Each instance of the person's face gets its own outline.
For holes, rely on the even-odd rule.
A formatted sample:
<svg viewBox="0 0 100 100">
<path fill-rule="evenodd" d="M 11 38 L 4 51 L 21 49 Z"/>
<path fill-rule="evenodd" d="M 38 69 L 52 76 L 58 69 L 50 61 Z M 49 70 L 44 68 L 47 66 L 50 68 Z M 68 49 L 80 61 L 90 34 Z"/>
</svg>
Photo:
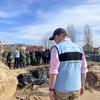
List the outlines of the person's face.
<svg viewBox="0 0 100 100">
<path fill-rule="evenodd" d="M 58 45 L 59 41 L 59 35 L 57 35 L 54 37 L 54 40 Z"/>
<path fill-rule="evenodd" d="M 59 43 L 63 40 L 64 36 L 63 34 L 58 34 L 60 35 L 56 35 L 54 38 L 54 41 L 58 44 Z"/>
</svg>

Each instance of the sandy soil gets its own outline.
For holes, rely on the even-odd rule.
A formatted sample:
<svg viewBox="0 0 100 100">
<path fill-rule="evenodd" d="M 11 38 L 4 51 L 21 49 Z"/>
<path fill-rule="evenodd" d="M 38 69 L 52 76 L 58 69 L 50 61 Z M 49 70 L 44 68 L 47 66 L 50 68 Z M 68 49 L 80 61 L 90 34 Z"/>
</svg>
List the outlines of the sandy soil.
<svg viewBox="0 0 100 100">
<path fill-rule="evenodd" d="M 80 97 L 80 100 L 100 100 L 100 91 L 94 90 L 92 92 L 90 91 L 85 91 L 84 95 Z"/>
<path fill-rule="evenodd" d="M 14 95 L 17 97 L 17 99 L 14 100 L 21 100 L 19 99 L 18 98 L 23 98 L 21 99 L 24 100 L 24 99 L 27 100 L 49 100 L 49 95 L 48 86 L 46 85 L 44 85 L 40 87 L 37 86 L 33 87 L 33 90 L 27 89 L 26 89 L 23 91 L 17 90 L 16 94 Z M 100 88 L 96 88 L 98 89 L 86 90 L 85 89 L 85 93 L 81 96 L 80 95 L 80 100 L 100 100 Z M 18 74 L 21 72 L 26 72 L 26 69 L 19 69 L 15 70 L 11 70 L 15 73 L 19 73 Z M 28 99 L 25 99 L 26 98 Z"/>
<path fill-rule="evenodd" d="M 27 96 L 29 96 L 29 98 L 24 100 L 51 100 L 49 99 L 49 91 L 48 91 L 48 87 L 47 86 L 44 86 L 37 89 L 33 91 L 26 90 L 24 92 L 17 91 L 17 97 L 18 95 L 23 99 L 26 98 Z M 92 91 L 86 90 L 85 93 L 82 96 L 80 96 L 80 100 L 100 100 L 100 91 L 97 91 L 97 90 L 92 90 Z M 29 98 L 31 98 L 29 99 Z M 18 99 L 17 100 L 18 100 Z"/>
</svg>

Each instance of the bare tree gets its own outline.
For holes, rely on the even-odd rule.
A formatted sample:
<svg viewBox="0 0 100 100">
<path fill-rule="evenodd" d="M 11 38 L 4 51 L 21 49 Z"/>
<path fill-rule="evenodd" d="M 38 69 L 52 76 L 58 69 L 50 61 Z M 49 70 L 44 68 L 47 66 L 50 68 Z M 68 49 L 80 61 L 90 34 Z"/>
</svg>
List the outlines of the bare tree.
<svg viewBox="0 0 100 100">
<path fill-rule="evenodd" d="M 67 32 L 69 35 L 69 36 L 73 42 L 77 42 L 76 41 L 75 37 L 76 39 L 75 29 L 73 24 L 69 25 L 67 27 Z"/>
<path fill-rule="evenodd" d="M 88 46 L 88 52 L 90 53 L 91 50 L 90 50 L 89 46 L 92 46 L 93 44 L 93 36 L 92 31 L 89 25 L 87 25 L 89 24 L 85 25 L 84 30 L 85 35 L 84 38 L 85 45 L 86 43 Z"/>
<path fill-rule="evenodd" d="M 49 36 L 47 35 L 45 35 L 41 40 L 42 43 L 45 48 L 46 49 L 50 49 L 51 45 L 52 47 L 52 43 L 49 39 Z"/>
</svg>

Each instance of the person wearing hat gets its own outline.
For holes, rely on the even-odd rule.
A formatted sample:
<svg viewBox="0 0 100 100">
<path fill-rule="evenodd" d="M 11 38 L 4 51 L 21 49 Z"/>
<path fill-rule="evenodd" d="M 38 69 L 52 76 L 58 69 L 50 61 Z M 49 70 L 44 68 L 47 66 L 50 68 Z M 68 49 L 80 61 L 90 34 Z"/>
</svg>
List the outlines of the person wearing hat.
<svg viewBox="0 0 100 100">
<path fill-rule="evenodd" d="M 50 62 L 49 75 L 50 73 L 49 82 L 50 100 L 79 100 L 79 96 L 83 94 L 84 93 L 84 89 L 86 74 L 88 70 L 87 68 L 87 64 L 86 60 L 85 55 L 81 47 L 75 43 L 72 42 L 68 36 L 68 35 L 64 29 L 62 28 L 58 28 L 54 31 L 53 35 L 48 39 L 53 40 L 54 40 L 56 44 L 51 48 L 51 55 Z"/>
</svg>

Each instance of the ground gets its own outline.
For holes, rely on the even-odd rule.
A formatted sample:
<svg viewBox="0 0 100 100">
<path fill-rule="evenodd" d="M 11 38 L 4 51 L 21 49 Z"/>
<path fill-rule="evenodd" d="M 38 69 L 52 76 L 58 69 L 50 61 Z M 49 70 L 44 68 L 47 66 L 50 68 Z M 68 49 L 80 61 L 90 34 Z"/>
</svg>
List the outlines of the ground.
<svg viewBox="0 0 100 100">
<path fill-rule="evenodd" d="M 44 85 L 39 87 L 37 86 L 33 87 L 33 90 L 27 89 L 21 91 L 19 90 L 18 89 L 15 95 L 17 98 L 17 99 L 14 100 L 20 100 L 19 98 L 23 98 L 21 100 L 49 100 L 49 96 L 48 85 Z M 80 100 L 100 100 L 100 88 L 99 87 L 96 89 L 91 89 L 85 90 L 85 92 L 81 97 L 80 95 Z M 16 75 L 20 73 L 25 72 L 28 70 L 29 71 L 30 70 L 32 66 L 28 67 L 27 69 L 23 68 L 24 69 L 18 69 L 14 70 L 12 69 L 13 72 L 17 74 Z M 97 65 L 99 68 L 98 70 L 100 70 L 100 66 L 99 65 L 100 63 L 94 63 L 97 69 Z M 26 98 L 28 99 L 25 99 Z"/>
</svg>

